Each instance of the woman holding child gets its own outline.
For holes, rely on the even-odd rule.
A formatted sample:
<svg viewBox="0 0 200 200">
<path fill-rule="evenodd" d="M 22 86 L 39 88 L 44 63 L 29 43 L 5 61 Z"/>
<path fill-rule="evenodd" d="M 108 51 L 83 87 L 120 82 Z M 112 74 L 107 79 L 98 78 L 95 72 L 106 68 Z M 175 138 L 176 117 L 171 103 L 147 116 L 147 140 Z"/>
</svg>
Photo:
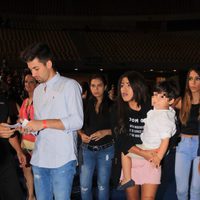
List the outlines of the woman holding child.
<svg viewBox="0 0 200 200">
<path fill-rule="evenodd" d="M 175 132 L 175 113 L 171 108 L 169 111 L 169 105 L 173 103 L 174 95 L 170 96 L 169 93 L 172 87 L 167 83 L 163 86 L 160 87 L 155 90 L 152 100 L 153 105 L 161 117 L 161 119 L 166 119 L 170 118 L 168 125 L 164 121 L 160 121 L 157 124 L 161 123 L 162 128 L 158 129 L 163 131 L 161 135 L 157 131 L 156 123 L 150 124 L 146 127 L 145 119 L 147 117 L 147 113 L 150 109 L 147 87 L 144 78 L 138 73 L 133 71 L 126 73 L 119 78 L 118 91 L 119 96 L 118 101 L 118 124 L 115 129 L 117 136 L 118 152 L 121 151 L 122 165 L 122 180 L 119 185 L 118 189 L 126 189 L 126 195 L 128 200 L 149 199 L 154 199 L 156 194 L 157 188 L 160 183 L 161 170 L 160 166 L 160 162 L 164 155 L 167 149 L 169 139 Z M 153 132 L 148 133 L 150 129 L 156 129 L 155 133 Z M 154 110 L 151 110 L 150 116 L 153 117 Z M 141 187 L 141 195 L 140 197 L 139 190 L 140 185 Z M 151 145 L 147 142 L 151 140 Z M 143 130 L 145 126 L 146 128 L 145 132 Z M 152 118 L 155 122 L 156 118 Z M 154 136 L 158 138 L 155 140 Z"/>
</svg>

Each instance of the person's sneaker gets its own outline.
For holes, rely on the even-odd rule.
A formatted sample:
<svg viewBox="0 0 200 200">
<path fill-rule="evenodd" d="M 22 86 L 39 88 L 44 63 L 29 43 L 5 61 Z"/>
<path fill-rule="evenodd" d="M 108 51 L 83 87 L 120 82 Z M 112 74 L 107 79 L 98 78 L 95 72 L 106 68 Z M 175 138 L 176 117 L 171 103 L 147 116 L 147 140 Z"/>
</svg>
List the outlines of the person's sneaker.
<svg viewBox="0 0 200 200">
<path fill-rule="evenodd" d="M 129 187 L 131 187 L 135 185 L 135 183 L 132 179 L 127 182 L 123 184 L 119 184 L 119 187 L 118 185 L 117 190 L 124 190 Z"/>
</svg>

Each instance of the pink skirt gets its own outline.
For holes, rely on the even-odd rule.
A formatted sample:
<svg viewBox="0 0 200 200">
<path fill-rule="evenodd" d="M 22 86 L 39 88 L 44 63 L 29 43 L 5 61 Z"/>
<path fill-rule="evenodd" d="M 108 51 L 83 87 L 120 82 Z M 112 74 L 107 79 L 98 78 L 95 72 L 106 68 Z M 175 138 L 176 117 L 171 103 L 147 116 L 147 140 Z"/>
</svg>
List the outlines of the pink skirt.
<svg viewBox="0 0 200 200">
<path fill-rule="evenodd" d="M 132 179 L 134 180 L 136 185 L 151 184 L 160 184 L 161 174 L 161 167 L 157 168 L 156 168 L 148 161 L 144 159 L 140 158 L 131 158 L 132 162 L 131 175 Z M 123 172 L 121 172 L 121 181 L 123 178 Z"/>
</svg>

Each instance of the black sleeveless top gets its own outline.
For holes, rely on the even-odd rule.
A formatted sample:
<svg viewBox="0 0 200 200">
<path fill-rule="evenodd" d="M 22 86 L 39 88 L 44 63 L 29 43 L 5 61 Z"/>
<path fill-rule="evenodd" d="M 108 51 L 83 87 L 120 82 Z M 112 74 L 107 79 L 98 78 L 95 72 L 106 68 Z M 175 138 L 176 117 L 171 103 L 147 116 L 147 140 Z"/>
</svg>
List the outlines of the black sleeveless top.
<svg viewBox="0 0 200 200">
<path fill-rule="evenodd" d="M 200 108 L 200 104 L 192 104 L 188 120 L 186 125 L 181 124 L 181 132 L 182 134 L 193 135 L 199 135 L 199 123 L 200 123 L 198 119 L 199 115 Z"/>
</svg>

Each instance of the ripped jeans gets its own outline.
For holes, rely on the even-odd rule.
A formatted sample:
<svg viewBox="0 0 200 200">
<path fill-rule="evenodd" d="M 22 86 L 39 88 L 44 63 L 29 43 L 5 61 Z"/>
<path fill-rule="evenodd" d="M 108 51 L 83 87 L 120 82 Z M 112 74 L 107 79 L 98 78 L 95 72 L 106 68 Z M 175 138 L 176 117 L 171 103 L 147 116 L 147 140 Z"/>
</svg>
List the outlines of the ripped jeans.
<svg viewBox="0 0 200 200">
<path fill-rule="evenodd" d="M 34 183 L 37 200 L 53 200 L 53 196 L 55 200 L 70 200 L 71 192 L 73 181 L 74 175 L 76 171 L 76 165 L 77 161 L 73 160 L 58 168 L 43 168 L 35 166 L 32 166 L 34 177 Z"/>
<path fill-rule="evenodd" d="M 185 137 L 181 137 L 181 140 L 176 150 L 175 169 L 175 174 L 177 190 L 177 196 L 179 200 L 188 200 L 188 198 L 191 200 L 200 200 L 200 175 L 198 171 L 198 166 L 200 159 L 199 155 L 198 157 L 197 155 L 197 151 L 199 144 L 199 136 L 194 136 L 190 138 Z M 189 197 L 188 190 L 190 190 L 190 199 Z M 191 168 L 192 166 L 192 170 L 191 172 Z M 190 179 L 191 177 L 191 181 L 190 183 Z"/>
<path fill-rule="evenodd" d="M 81 194 L 82 200 L 92 200 L 93 198 L 92 191 L 93 177 L 95 168 L 96 168 L 97 174 L 98 197 L 98 200 L 108 200 L 109 198 L 109 190 L 110 176 L 111 172 L 112 160 L 114 156 L 114 147 L 112 146 L 99 151 L 93 151 L 89 150 L 85 147 L 82 147 L 83 164 L 81 165 L 80 172 L 80 178 Z"/>
</svg>

